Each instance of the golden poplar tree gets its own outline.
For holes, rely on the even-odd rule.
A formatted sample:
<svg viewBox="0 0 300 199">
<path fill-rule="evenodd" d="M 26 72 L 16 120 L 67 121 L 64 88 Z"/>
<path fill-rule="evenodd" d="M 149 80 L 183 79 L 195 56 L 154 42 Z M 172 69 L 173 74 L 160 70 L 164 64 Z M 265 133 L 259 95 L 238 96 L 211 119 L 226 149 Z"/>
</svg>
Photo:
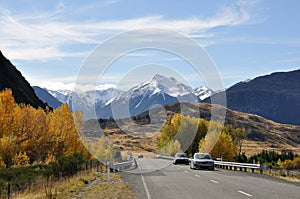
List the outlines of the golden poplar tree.
<svg viewBox="0 0 300 199">
<path fill-rule="evenodd" d="M 49 115 L 50 119 L 49 124 L 49 133 L 51 136 L 52 148 L 52 153 L 56 158 L 60 157 L 64 155 L 70 155 L 73 153 L 78 152 L 80 145 L 79 138 L 72 114 L 68 107 L 68 105 L 64 104 L 63 105 L 55 110 L 51 113 Z"/>
</svg>

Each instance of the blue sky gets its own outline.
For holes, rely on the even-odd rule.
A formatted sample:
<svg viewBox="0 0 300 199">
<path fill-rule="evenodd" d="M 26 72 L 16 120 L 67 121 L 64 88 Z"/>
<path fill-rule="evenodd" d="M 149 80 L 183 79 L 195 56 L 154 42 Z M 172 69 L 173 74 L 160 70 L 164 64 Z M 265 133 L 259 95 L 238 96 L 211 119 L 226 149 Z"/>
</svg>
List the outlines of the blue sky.
<svg viewBox="0 0 300 199">
<path fill-rule="evenodd" d="M 226 88 L 240 81 L 277 71 L 288 71 L 300 68 L 300 14 L 299 10 L 300 1 L 292 0 L 283 1 L 277 0 L 234 1 L 228 0 L 223 1 L 213 0 L 175 1 L 171 0 L 167 1 L 151 0 L 153 1 L 125 0 L 81 1 L 77 0 L 59 1 L 18 0 L 14 1 L 0 1 L 0 48 L 4 55 L 12 61 L 29 81 L 33 85 L 38 85 L 52 89 L 72 88 L 81 66 L 89 54 L 101 43 L 123 32 L 144 28 L 159 28 L 178 32 L 190 38 L 203 47 L 214 62 L 223 80 Z M 205 79 L 198 76 L 193 76 L 194 72 L 189 65 L 174 55 L 166 52 L 144 49 L 125 56 L 113 63 L 101 83 L 105 87 L 119 82 L 128 72 L 142 65 L 153 64 L 166 66 L 175 70 L 194 88 L 205 84 Z M 121 88 L 126 89 L 142 81 L 148 80 L 152 74 L 161 72 L 165 75 L 173 75 L 167 71 L 163 72 L 155 67 L 155 71 L 139 70 L 135 80 L 131 74 L 130 81 L 122 81 L 125 85 Z"/>
</svg>

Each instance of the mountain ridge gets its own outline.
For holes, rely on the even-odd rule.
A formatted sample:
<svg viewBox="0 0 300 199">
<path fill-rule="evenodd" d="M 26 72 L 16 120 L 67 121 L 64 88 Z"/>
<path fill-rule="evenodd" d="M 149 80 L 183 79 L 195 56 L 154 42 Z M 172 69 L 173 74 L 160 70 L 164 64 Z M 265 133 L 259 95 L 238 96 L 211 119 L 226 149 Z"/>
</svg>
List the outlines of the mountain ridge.
<svg viewBox="0 0 300 199">
<path fill-rule="evenodd" d="M 194 102 L 199 101 L 205 97 L 209 96 L 214 92 L 205 86 L 194 89 L 184 84 L 179 82 L 173 77 L 167 77 L 157 74 L 149 81 L 140 84 L 133 87 L 127 91 L 123 91 L 113 88 L 91 91 L 86 91 L 80 94 L 69 90 L 57 91 L 51 90 L 47 90 L 50 94 L 63 103 L 67 103 L 72 110 L 83 110 L 85 119 L 96 119 L 91 117 L 104 118 L 109 118 L 113 117 L 112 109 L 112 105 L 115 107 L 114 110 L 124 110 L 124 103 L 128 103 L 129 110 L 131 116 L 141 113 L 149 109 L 153 106 L 171 104 L 180 101 L 190 101 Z M 128 117 L 127 111 L 118 115 L 120 117 Z M 109 92 L 103 98 L 105 92 Z"/>
<path fill-rule="evenodd" d="M 232 86 L 226 90 L 227 104 L 228 108 L 242 112 L 260 115 L 268 119 L 281 123 L 297 125 L 300 125 L 300 70 L 293 70 L 295 71 L 283 72 L 276 72 L 269 75 L 261 76 L 255 78 L 246 82 L 240 82 Z M 207 98 L 203 101 L 210 103 L 210 98 Z M 217 97 L 221 93 L 217 93 L 212 96 Z"/>
<path fill-rule="evenodd" d="M 285 124 L 281 124 L 264 118 L 258 115 L 244 113 L 228 109 L 220 105 L 213 105 L 218 110 L 226 110 L 225 125 L 231 125 L 235 128 L 245 128 L 246 132 L 246 138 L 243 143 L 242 152 L 244 152 L 248 155 L 252 155 L 263 150 L 273 150 L 279 152 L 282 150 L 291 150 L 300 155 L 300 126 Z M 156 140 L 161 132 L 150 125 L 147 129 L 151 134 L 145 139 L 127 134 L 119 128 L 118 124 L 114 120 L 108 119 L 99 119 L 98 121 L 106 136 L 116 145 L 125 149 L 135 148 L 137 150 L 144 150 L 148 152 L 152 152 L 156 150 Z M 172 117 L 177 114 L 181 114 L 181 107 L 182 103 L 191 110 L 187 116 L 206 119 L 207 120 L 211 120 L 211 104 L 205 103 L 198 103 L 182 102 L 180 103 L 166 105 L 165 108 L 168 117 Z M 133 119 L 137 125 L 147 125 L 152 121 L 148 111 L 143 113 L 127 119 L 129 120 Z M 155 108 L 151 110 L 152 114 L 156 114 L 161 109 Z M 161 121 L 155 121 L 157 125 L 161 122 L 166 122 L 163 116 Z M 133 125 L 125 119 L 123 122 L 129 125 Z M 128 126 L 126 129 L 135 129 L 135 127 Z M 136 142 L 132 142 L 132 139 L 137 140 Z"/>
<path fill-rule="evenodd" d="M 29 83 L 23 76 L 19 70 L 5 57 L 4 56 L 0 50 L 0 72 L 1 70 L 0 77 L 0 90 L 9 89 L 11 89 L 14 97 L 17 103 L 22 103 L 30 105 L 36 108 L 40 107 L 44 109 L 45 109 L 47 105 L 38 98 L 35 93 L 33 89 Z"/>
</svg>

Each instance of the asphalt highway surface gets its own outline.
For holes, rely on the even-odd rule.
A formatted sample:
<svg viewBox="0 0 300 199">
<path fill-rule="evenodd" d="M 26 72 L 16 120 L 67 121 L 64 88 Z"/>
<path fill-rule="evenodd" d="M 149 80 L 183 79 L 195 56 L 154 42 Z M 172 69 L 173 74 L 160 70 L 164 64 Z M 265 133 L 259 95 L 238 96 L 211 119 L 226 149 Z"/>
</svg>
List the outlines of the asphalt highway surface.
<svg viewBox="0 0 300 199">
<path fill-rule="evenodd" d="M 247 198 L 257 198 L 266 199 L 270 198 L 287 199 L 300 199 L 300 187 L 299 183 L 290 183 L 264 175 L 238 171 L 230 171 L 216 168 L 216 171 L 198 170 L 191 170 L 188 165 L 173 165 L 172 161 L 168 160 L 145 158 L 137 159 L 138 167 L 130 172 L 122 172 L 121 175 L 124 181 L 129 183 L 131 187 L 135 192 L 138 199 L 191 199 L 220 198 L 224 199 Z"/>
</svg>

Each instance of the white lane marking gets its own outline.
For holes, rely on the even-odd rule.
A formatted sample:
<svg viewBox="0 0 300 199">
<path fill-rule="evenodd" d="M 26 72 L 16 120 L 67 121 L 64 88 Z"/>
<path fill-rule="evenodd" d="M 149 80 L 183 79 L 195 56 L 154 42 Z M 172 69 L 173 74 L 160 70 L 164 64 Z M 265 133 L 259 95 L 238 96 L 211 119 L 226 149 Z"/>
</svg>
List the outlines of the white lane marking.
<svg viewBox="0 0 300 199">
<path fill-rule="evenodd" d="M 184 172 L 187 173 L 189 172 L 185 170 Z"/>
<path fill-rule="evenodd" d="M 146 183 L 142 174 L 141 172 L 141 177 L 145 190 L 147 197 L 147 199 L 152 199 L 149 191 Z"/>
<path fill-rule="evenodd" d="M 142 174 L 142 169 L 139 164 L 137 160 L 136 162 L 139 168 L 141 173 L 140 172 L 142 181 L 147 197 L 147 199 L 152 199 L 148 188 L 143 175 Z"/>
<path fill-rule="evenodd" d="M 197 177 L 201 177 L 200 176 L 196 174 L 195 176 Z"/>
<path fill-rule="evenodd" d="M 212 182 L 216 184 L 220 183 L 219 182 L 214 180 L 209 180 Z"/>
<path fill-rule="evenodd" d="M 251 194 L 244 192 L 240 190 L 238 192 L 247 196 L 249 197 L 253 196 Z"/>
</svg>

